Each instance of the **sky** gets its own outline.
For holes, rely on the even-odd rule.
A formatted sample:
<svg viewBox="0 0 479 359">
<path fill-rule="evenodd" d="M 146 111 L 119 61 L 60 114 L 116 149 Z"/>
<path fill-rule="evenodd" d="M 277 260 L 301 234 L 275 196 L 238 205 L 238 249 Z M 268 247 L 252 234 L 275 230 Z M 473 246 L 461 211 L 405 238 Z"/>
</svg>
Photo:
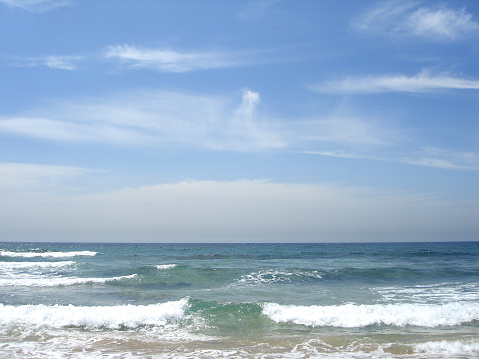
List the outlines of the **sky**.
<svg viewBox="0 0 479 359">
<path fill-rule="evenodd" d="M 127 1 L 123 0 L 0 0 L 0 241 L 163 242 L 350 242 L 479 240 L 479 2 L 467 0 L 426 1 L 284 0 Z"/>
</svg>

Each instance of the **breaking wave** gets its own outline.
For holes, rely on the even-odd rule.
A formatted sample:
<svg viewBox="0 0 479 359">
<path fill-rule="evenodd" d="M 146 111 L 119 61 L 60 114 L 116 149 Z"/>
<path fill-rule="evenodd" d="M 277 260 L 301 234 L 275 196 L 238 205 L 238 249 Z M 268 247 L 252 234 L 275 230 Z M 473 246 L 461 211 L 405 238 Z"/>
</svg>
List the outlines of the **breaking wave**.
<svg viewBox="0 0 479 359">
<path fill-rule="evenodd" d="M 16 276 L 12 278 L 0 278 L 0 286 L 16 286 L 39 287 L 43 287 L 66 286 L 79 284 L 94 283 L 103 283 L 125 279 L 129 279 L 133 278 L 137 276 L 137 274 L 133 274 L 131 275 L 114 277 L 104 278 L 91 278 L 69 277 L 53 277 L 41 275 L 39 276 L 32 275 L 22 276 Z"/>
<path fill-rule="evenodd" d="M 436 284 L 394 287 L 390 287 L 374 288 L 378 293 L 382 295 L 383 299 L 389 302 L 409 302 L 413 301 L 417 303 L 436 303 L 455 302 L 459 301 L 464 302 L 466 301 L 475 302 L 479 301 L 479 282 L 465 283 L 452 283 L 440 283 Z"/>
<path fill-rule="evenodd" d="M 60 252 L 20 252 L 4 251 L 0 251 L 0 256 L 29 258 L 36 257 L 52 257 L 57 258 L 66 257 L 89 256 L 95 256 L 98 252 L 90 251 L 82 251 Z"/>
<path fill-rule="evenodd" d="M 57 268 L 70 266 L 76 263 L 73 261 L 60 261 L 58 262 L 0 262 L 0 270 L 24 269 L 39 268 Z"/>
<path fill-rule="evenodd" d="M 185 313 L 189 306 L 187 297 L 183 299 L 159 304 L 147 305 L 90 306 L 86 307 L 76 306 L 71 305 L 65 306 L 28 305 L 14 306 L 0 304 L 0 323 L 2 326 L 22 324 L 26 325 L 45 326 L 57 328 L 64 327 L 105 328 L 112 329 L 131 328 L 135 328 L 143 326 L 164 326 L 171 322 L 179 320 L 185 317 Z"/>
<path fill-rule="evenodd" d="M 270 269 L 266 269 L 244 275 L 236 281 L 234 285 L 257 285 L 277 283 L 287 283 L 296 282 L 313 281 L 318 280 L 322 278 L 322 274 L 318 271 L 314 270 L 308 271 L 298 269 L 286 270 Z"/>
<path fill-rule="evenodd" d="M 291 323 L 309 326 L 326 326 L 350 328 L 374 325 L 413 326 L 433 327 L 442 326 L 452 326 L 479 320 L 479 304 L 473 303 L 452 303 L 441 305 L 408 304 L 364 305 L 347 304 L 336 306 L 306 306 L 284 305 L 273 303 L 265 303 L 263 307 L 263 314 L 278 323 Z"/>
<path fill-rule="evenodd" d="M 432 342 L 427 342 L 415 345 L 415 351 L 419 353 L 430 354 L 455 355 L 468 356 L 472 356 L 476 357 L 479 353 L 479 342 L 473 342 L 453 341 L 449 341 L 444 340 L 440 341 Z"/>
<path fill-rule="evenodd" d="M 157 265 L 155 266 L 156 268 L 161 270 L 165 269 L 169 269 L 173 268 L 177 266 L 177 264 L 165 264 L 161 265 Z"/>
</svg>

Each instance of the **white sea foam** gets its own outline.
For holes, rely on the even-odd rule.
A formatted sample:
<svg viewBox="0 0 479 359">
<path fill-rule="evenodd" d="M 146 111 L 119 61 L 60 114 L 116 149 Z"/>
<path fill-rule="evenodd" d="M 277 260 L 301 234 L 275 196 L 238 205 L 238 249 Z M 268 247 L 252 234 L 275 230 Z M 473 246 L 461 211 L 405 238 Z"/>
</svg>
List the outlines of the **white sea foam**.
<svg viewBox="0 0 479 359">
<path fill-rule="evenodd" d="M 0 359 L 23 359 L 27 358 L 44 359 L 60 358 L 81 359 L 112 359 L 177 358 L 191 358 L 196 356 L 186 356 L 184 346 L 188 346 L 188 342 L 195 342 L 194 347 L 196 347 L 198 342 L 210 342 L 219 338 L 195 334 L 184 328 L 180 328 L 175 323 L 164 326 L 134 328 L 134 335 L 131 330 L 71 330 L 71 328 L 60 328 L 34 327 L 22 330 L 21 336 L 27 340 L 18 340 L 18 336 L 10 342 L 0 344 Z M 170 354 L 179 348 L 180 355 L 174 355 Z"/>
<path fill-rule="evenodd" d="M 376 288 L 375 290 L 382 295 L 383 298 L 389 302 L 411 302 L 411 300 L 418 303 L 442 303 L 460 301 L 479 301 L 479 282 L 473 282 L 471 283 L 445 283 L 426 285 L 420 285 L 400 287 L 392 287 Z"/>
<path fill-rule="evenodd" d="M 142 326 L 163 326 L 173 321 L 181 319 L 185 317 L 185 313 L 189 306 L 187 297 L 183 299 L 159 304 L 149 305 L 90 306 L 86 307 L 76 306 L 71 305 L 67 306 L 26 305 L 16 306 L 6 305 L 0 304 L 0 323 L 2 326 L 23 324 L 26 325 L 45 326 L 57 328 L 72 326 L 77 327 L 118 329 L 123 327 L 130 328 L 136 328 Z"/>
<path fill-rule="evenodd" d="M 306 358 L 325 359 L 393 359 L 397 358 L 420 359 L 428 358 L 451 359 L 478 358 L 478 342 L 463 340 L 459 341 L 442 341 L 400 345 L 404 354 L 392 353 L 390 344 L 380 343 L 368 338 L 354 340 L 336 345 L 332 345 L 317 339 L 310 339 L 292 346 L 293 343 L 281 343 L 277 341 L 260 343 L 234 342 L 227 346 L 225 341 L 221 344 L 221 338 L 196 335 L 194 327 L 182 328 L 174 320 L 163 326 L 144 326 L 130 330 L 73 330 L 69 327 L 57 328 L 21 325 L 22 330 L 14 340 L 0 345 L 0 358 L 17 359 L 34 358 L 38 359 L 65 358 L 83 359 L 87 358 L 132 359 L 152 358 L 161 359 L 178 359 L 197 358 L 202 359 L 219 358 L 242 359 L 256 358 L 269 359 L 302 359 Z M 18 340 L 20 336 L 24 340 Z"/>
<path fill-rule="evenodd" d="M 24 269 L 39 268 L 57 268 L 70 266 L 76 263 L 73 261 L 60 261 L 58 262 L 0 262 L 0 270 Z"/>
<path fill-rule="evenodd" d="M 452 341 L 442 340 L 444 341 L 428 342 L 418 344 L 414 346 L 415 351 L 419 353 L 431 354 L 458 355 L 472 357 L 479 357 L 479 342 Z"/>
<path fill-rule="evenodd" d="M 95 256 L 98 252 L 90 251 L 82 251 L 60 252 L 20 252 L 4 251 L 0 251 L 0 256 L 13 257 L 21 257 L 25 258 L 40 257 L 53 257 L 57 258 L 66 257 L 89 256 Z"/>
<path fill-rule="evenodd" d="M 107 282 L 133 278 L 138 274 L 134 274 L 125 276 L 102 278 L 92 278 L 70 277 L 55 277 L 44 275 L 40 275 L 20 274 L 7 278 L 0 278 L 0 286 L 18 286 L 41 287 L 67 286 L 71 285 L 91 283 L 105 283 Z"/>
<path fill-rule="evenodd" d="M 177 264 L 164 264 L 162 265 L 157 265 L 155 266 L 156 268 L 161 270 L 174 268 L 175 266 L 176 268 Z"/>
<path fill-rule="evenodd" d="M 430 327 L 459 325 L 479 319 L 479 303 L 452 303 L 441 305 L 410 304 L 366 305 L 347 304 L 338 306 L 306 306 L 284 305 L 273 303 L 265 303 L 263 307 L 263 314 L 278 323 L 292 323 L 310 326 L 329 326 L 350 328 L 355 327 L 363 327 L 371 325 L 418 326 Z"/>
<path fill-rule="evenodd" d="M 268 270 L 263 270 L 242 276 L 234 285 L 255 285 L 270 284 L 280 282 L 292 282 L 293 280 L 297 280 L 318 279 L 322 278 L 322 274 L 317 271 L 304 271 L 297 269 L 288 270 L 270 269 L 266 269 Z"/>
</svg>

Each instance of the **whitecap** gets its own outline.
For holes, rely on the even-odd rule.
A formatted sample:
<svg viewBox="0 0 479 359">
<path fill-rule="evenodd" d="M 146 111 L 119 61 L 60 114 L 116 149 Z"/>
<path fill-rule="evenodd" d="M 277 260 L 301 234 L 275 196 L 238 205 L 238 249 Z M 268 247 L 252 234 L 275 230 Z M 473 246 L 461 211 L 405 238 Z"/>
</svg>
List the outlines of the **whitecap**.
<svg viewBox="0 0 479 359">
<path fill-rule="evenodd" d="M 125 279 L 130 279 L 136 277 L 138 274 L 123 276 L 104 278 L 97 278 L 65 277 L 54 277 L 42 275 L 27 275 L 17 275 L 11 278 L 0 278 L 0 286 L 16 286 L 39 287 L 44 287 L 65 286 L 90 283 L 103 283 Z"/>
<path fill-rule="evenodd" d="M 187 297 L 180 300 L 150 305 L 129 305 L 107 306 L 75 306 L 71 305 L 65 306 L 28 305 L 14 306 L 0 304 L 0 323 L 2 326 L 23 324 L 26 325 L 45 326 L 57 328 L 72 326 L 76 327 L 93 328 L 102 328 L 117 329 L 124 328 L 135 328 L 143 326 L 164 326 L 171 322 L 183 319 L 189 306 Z"/>
<path fill-rule="evenodd" d="M 0 270 L 24 269 L 37 268 L 51 268 L 68 267 L 76 263 L 73 261 L 59 261 L 57 262 L 0 262 Z"/>
<path fill-rule="evenodd" d="M 381 295 L 383 299 L 389 302 L 409 302 L 413 301 L 417 303 L 430 303 L 435 302 L 440 303 L 460 301 L 473 301 L 477 302 L 479 299 L 479 282 L 473 282 L 471 283 L 443 283 L 427 285 L 421 285 L 398 287 L 392 287 L 374 288 Z"/>
<path fill-rule="evenodd" d="M 233 285 L 260 285 L 276 283 L 288 283 L 296 280 L 322 279 L 322 274 L 315 270 L 311 271 L 305 271 L 297 269 L 288 270 L 272 269 L 265 269 L 267 270 L 262 270 L 245 275 L 244 275 Z"/>
<path fill-rule="evenodd" d="M 308 306 L 282 305 L 274 303 L 265 303 L 263 307 L 263 314 L 278 323 L 292 323 L 310 326 L 327 326 L 351 328 L 356 327 L 363 327 L 371 325 L 416 326 L 430 327 L 459 325 L 479 319 L 479 304 L 473 303 L 450 303 L 442 305 L 428 304 L 412 304 L 364 305 L 348 304 L 336 306 Z"/>
<path fill-rule="evenodd" d="M 29 258 L 36 257 L 53 257 L 57 258 L 62 257 L 67 257 L 88 256 L 95 256 L 98 252 L 90 251 L 82 251 L 60 252 L 20 252 L 4 251 L 0 251 L 0 256 Z"/>
<path fill-rule="evenodd" d="M 164 264 L 162 265 L 157 265 L 155 266 L 156 268 L 161 270 L 174 268 L 175 266 L 176 268 L 177 264 Z"/>
<path fill-rule="evenodd" d="M 441 341 L 432 341 L 419 344 L 415 345 L 414 350 L 419 353 L 430 354 L 434 354 L 470 356 L 472 355 L 477 356 L 479 355 L 479 342 L 453 341 L 449 341 L 443 340 Z"/>
</svg>

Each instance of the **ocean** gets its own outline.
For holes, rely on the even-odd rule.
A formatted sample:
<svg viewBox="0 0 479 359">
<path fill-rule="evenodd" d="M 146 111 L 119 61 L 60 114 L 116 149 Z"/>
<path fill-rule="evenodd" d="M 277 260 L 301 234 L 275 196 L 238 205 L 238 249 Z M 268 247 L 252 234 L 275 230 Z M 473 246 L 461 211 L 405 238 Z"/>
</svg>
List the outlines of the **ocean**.
<svg viewBox="0 0 479 359">
<path fill-rule="evenodd" d="M 309 358 L 479 358 L 479 242 L 440 243 L 283 244 L 107 244 L 85 243 L 0 243 L 0 358 Z"/>
</svg>

